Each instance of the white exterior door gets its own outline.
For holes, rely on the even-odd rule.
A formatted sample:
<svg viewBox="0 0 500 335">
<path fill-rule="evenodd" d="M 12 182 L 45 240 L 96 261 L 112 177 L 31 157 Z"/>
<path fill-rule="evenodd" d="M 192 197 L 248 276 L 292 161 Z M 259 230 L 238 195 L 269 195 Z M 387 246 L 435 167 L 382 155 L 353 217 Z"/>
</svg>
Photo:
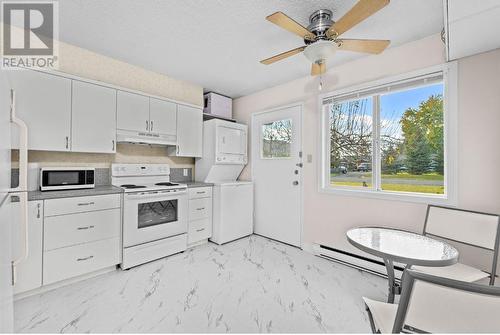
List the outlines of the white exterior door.
<svg viewBox="0 0 500 335">
<path fill-rule="evenodd" d="M 121 91 L 117 91 L 117 127 L 118 129 L 142 132 L 149 132 L 150 127 L 149 118 L 149 97 L 137 94 Z"/>
<path fill-rule="evenodd" d="M 171 135 L 176 135 L 177 126 L 176 124 L 177 104 L 167 101 L 151 98 L 150 99 L 150 132 Z"/>
<path fill-rule="evenodd" d="M 116 90 L 101 86 L 74 80 L 72 94 L 72 151 L 79 152 L 110 153 L 116 153 Z"/>
<path fill-rule="evenodd" d="M 302 226 L 302 147 L 301 140 L 302 106 L 293 106 L 253 115 L 252 124 L 252 172 L 255 189 L 255 220 L 254 229 L 255 233 L 296 246 L 301 246 Z"/>
</svg>

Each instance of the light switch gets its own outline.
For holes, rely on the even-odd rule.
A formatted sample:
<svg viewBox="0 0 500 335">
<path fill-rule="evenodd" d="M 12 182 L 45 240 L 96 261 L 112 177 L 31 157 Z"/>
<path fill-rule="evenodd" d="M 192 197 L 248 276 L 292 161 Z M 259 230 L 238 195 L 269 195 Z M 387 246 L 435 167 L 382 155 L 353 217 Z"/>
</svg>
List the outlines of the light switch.
<svg viewBox="0 0 500 335">
<path fill-rule="evenodd" d="M 186 177 L 188 176 L 188 170 L 189 169 L 185 168 L 183 170 L 183 176 Z"/>
<path fill-rule="evenodd" d="M 308 154 L 307 157 L 307 161 L 308 163 L 312 163 L 312 154 Z"/>
</svg>

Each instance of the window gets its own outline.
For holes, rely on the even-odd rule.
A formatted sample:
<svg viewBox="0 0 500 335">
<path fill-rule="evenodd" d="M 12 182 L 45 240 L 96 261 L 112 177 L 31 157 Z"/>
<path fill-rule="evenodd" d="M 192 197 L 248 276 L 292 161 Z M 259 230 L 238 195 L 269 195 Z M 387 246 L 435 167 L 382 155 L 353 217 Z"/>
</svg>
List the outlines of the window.
<svg viewBox="0 0 500 335">
<path fill-rule="evenodd" d="M 447 124 L 445 76 L 443 70 L 414 77 L 375 83 L 356 90 L 345 90 L 322 97 L 324 154 L 324 165 L 323 189 L 331 191 L 367 193 L 371 196 L 410 196 L 414 198 L 448 198 L 452 186 L 449 182 L 451 175 L 447 149 Z"/>
<path fill-rule="evenodd" d="M 285 120 L 280 120 L 265 124 L 262 125 L 261 144 L 261 148 L 262 158 L 290 158 L 292 131 L 292 119 L 287 119 Z"/>
</svg>

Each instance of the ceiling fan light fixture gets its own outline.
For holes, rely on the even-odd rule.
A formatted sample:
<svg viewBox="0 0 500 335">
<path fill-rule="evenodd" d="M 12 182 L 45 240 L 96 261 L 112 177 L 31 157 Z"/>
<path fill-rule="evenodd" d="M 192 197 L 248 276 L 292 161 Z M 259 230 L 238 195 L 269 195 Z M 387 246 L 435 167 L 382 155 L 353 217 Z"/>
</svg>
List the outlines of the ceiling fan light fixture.
<svg viewBox="0 0 500 335">
<path fill-rule="evenodd" d="M 322 40 L 313 43 L 307 46 L 303 52 L 305 56 L 310 62 L 314 63 L 321 62 L 331 57 L 337 52 L 338 46 L 334 43 L 330 41 Z"/>
</svg>

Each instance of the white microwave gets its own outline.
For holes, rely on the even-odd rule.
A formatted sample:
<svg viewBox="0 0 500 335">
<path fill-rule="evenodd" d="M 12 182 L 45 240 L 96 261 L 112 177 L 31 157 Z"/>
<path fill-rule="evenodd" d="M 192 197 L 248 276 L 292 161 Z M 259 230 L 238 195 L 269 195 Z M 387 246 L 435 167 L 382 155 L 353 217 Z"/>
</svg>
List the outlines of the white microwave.
<svg viewBox="0 0 500 335">
<path fill-rule="evenodd" d="M 76 189 L 95 188 L 95 168 L 63 167 L 55 167 L 53 168 L 40 168 L 40 190 L 42 191 L 61 190 Z"/>
</svg>

